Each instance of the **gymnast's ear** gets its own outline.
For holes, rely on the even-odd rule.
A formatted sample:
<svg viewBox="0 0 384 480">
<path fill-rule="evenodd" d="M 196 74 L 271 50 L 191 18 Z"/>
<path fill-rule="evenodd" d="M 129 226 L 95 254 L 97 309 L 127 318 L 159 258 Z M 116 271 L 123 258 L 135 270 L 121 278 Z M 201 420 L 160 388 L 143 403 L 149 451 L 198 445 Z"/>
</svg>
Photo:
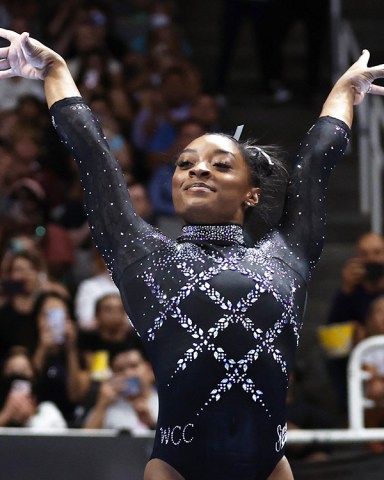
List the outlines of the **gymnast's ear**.
<svg viewBox="0 0 384 480">
<path fill-rule="evenodd" d="M 261 193 L 261 189 L 258 187 L 253 187 L 247 194 L 247 196 L 245 202 L 244 202 L 246 207 L 255 207 L 259 202 L 260 197 Z"/>
</svg>

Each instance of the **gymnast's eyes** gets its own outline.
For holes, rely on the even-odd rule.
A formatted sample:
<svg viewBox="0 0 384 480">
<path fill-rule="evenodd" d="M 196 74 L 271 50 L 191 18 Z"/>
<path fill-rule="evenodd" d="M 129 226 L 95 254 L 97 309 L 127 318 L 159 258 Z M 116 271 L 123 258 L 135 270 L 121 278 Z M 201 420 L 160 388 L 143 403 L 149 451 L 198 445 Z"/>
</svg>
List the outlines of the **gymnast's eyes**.
<svg viewBox="0 0 384 480">
<path fill-rule="evenodd" d="M 181 169 L 185 169 L 189 168 L 193 165 L 194 161 L 193 163 L 191 160 L 183 158 L 178 158 L 176 162 L 176 167 L 180 168 Z"/>
<path fill-rule="evenodd" d="M 228 170 L 232 168 L 231 164 L 230 164 L 226 162 L 222 162 L 216 161 L 218 162 L 214 162 L 213 166 L 221 170 Z"/>
<path fill-rule="evenodd" d="M 191 159 L 187 157 L 188 158 L 181 158 L 177 159 L 176 163 L 176 167 L 180 169 L 188 169 L 199 163 L 199 161 L 195 159 Z M 207 163 L 219 170 L 226 171 L 232 168 L 232 166 L 230 162 L 221 160 L 214 160 L 212 161 Z"/>
</svg>

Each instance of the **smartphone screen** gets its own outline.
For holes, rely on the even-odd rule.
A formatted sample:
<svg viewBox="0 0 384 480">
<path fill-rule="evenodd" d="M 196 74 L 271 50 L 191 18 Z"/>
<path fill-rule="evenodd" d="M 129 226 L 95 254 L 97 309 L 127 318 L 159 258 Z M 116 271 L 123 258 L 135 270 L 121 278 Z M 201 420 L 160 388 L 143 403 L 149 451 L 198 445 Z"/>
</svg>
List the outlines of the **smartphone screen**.
<svg viewBox="0 0 384 480">
<path fill-rule="evenodd" d="M 28 380 L 16 379 L 12 381 L 11 387 L 11 391 L 13 392 L 17 392 L 27 394 L 31 393 L 32 388 L 31 387 L 31 382 Z"/>
<path fill-rule="evenodd" d="M 47 310 L 47 321 L 50 329 L 54 338 L 55 343 L 60 344 L 64 344 L 64 333 L 66 316 L 66 312 L 63 308 L 55 307 L 56 308 L 51 308 Z"/>
<path fill-rule="evenodd" d="M 139 378 L 137 377 L 131 377 L 125 379 L 125 383 L 123 392 L 122 392 L 124 396 L 129 397 L 133 397 L 139 395 L 141 392 L 141 383 Z"/>
</svg>

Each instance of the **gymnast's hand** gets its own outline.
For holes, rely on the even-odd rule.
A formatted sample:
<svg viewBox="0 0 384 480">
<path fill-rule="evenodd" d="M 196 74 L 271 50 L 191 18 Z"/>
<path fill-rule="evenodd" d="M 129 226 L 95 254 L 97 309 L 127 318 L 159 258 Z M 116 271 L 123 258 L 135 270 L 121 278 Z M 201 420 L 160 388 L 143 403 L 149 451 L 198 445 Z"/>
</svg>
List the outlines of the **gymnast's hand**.
<svg viewBox="0 0 384 480">
<path fill-rule="evenodd" d="M 0 79 L 16 76 L 32 79 L 39 79 L 44 80 L 50 67 L 56 61 L 62 61 L 61 57 L 55 52 L 36 40 L 29 37 L 29 33 L 25 32 L 21 34 L 8 30 L 0 28 L 0 36 L 10 42 L 9 46 L 0 48 Z"/>
<path fill-rule="evenodd" d="M 342 120 L 350 127 L 352 126 L 353 114 L 354 106 L 360 104 L 367 93 L 380 95 L 384 95 L 384 87 L 372 83 L 379 78 L 384 78 L 384 64 L 368 67 L 368 63 L 370 56 L 369 50 L 364 50 L 357 61 L 350 66 L 334 85 L 324 103 L 320 116 L 330 116 Z"/>
<path fill-rule="evenodd" d="M 370 52 L 365 49 L 359 58 L 344 74 L 339 81 L 344 81 L 349 83 L 354 92 L 354 98 L 353 102 L 355 106 L 361 103 L 367 93 L 373 94 L 384 95 L 384 87 L 373 84 L 374 80 L 384 77 L 384 64 L 371 67 L 368 67 L 368 63 L 370 56 Z"/>
</svg>

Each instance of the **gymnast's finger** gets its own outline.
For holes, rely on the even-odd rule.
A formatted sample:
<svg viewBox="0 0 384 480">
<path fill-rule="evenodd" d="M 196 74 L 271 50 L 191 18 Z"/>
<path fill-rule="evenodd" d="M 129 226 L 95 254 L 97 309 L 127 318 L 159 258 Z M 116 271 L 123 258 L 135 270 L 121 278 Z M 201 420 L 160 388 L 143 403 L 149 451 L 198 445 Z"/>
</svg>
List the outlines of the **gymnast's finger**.
<svg viewBox="0 0 384 480">
<path fill-rule="evenodd" d="M 0 59 L 6 59 L 8 56 L 9 51 L 9 47 L 1 47 L 0 50 Z"/>
<path fill-rule="evenodd" d="M 366 49 L 365 48 L 362 52 L 362 53 L 356 62 L 356 63 L 361 65 L 362 66 L 367 66 L 370 56 L 370 52 Z"/>
<path fill-rule="evenodd" d="M 0 28 L 0 37 L 4 38 L 9 41 L 11 42 L 19 37 L 19 34 L 10 30 L 4 29 L 5 28 Z"/>
<path fill-rule="evenodd" d="M 382 86 L 371 84 L 370 88 L 367 93 L 372 94 L 384 96 L 384 87 Z"/>
<path fill-rule="evenodd" d="M 11 68 L 8 59 L 5 58 L 3 59 L 0 58 L 0 71 L 2 71 L 7 70 Z"/>
<path fill-rule="evenodd" d="M 0 80 L 2 79 L 9 78 L 15 76 L 11 69 L 9 67 L 8 69 L 2 70 L 0 68 Z"/>
</svg>

